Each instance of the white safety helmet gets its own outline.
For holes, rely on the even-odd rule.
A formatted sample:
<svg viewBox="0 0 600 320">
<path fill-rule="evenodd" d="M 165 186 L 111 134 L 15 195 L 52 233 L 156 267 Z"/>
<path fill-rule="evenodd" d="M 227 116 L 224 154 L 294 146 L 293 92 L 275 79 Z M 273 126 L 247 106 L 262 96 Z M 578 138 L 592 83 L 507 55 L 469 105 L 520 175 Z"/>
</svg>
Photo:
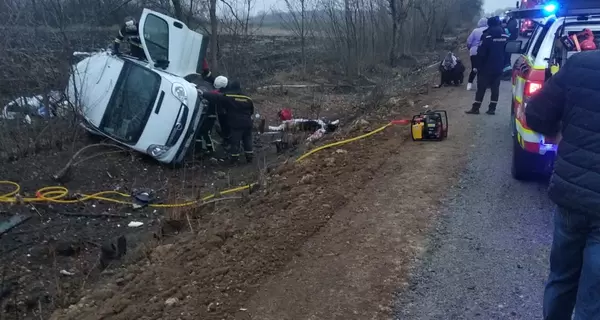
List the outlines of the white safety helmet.
<svg viewBox="0 0 600 320">
<path fill-rule="evenodd" d="M 219 76 L 215 78 L 214 82 L 214 86 L 216 89 L 220 89 L 225 88 L 228 84 L 228 79 L 225 77 L 223 76 Z"/>
</svg>

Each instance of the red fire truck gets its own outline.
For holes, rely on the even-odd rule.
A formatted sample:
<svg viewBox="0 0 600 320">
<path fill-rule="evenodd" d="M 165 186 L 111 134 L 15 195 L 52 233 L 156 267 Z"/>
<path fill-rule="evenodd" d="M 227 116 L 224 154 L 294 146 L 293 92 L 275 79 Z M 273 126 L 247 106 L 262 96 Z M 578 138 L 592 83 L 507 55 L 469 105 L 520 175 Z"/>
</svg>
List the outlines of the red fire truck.
<svg viewBox="0 0 600 320">
<path fill-rule="evenodd" d="M 532 34 L 535 28 L 535 23 L 530 19 L 523 19 L 521 22 L 520 31 L 520 35 L 526 37 L 530 37 Z M 542 4 L 546 1 L 542 0 L 522 0 L 522 2 L 519 7 L 521 9 L 529 9 Z"/>
</svg>

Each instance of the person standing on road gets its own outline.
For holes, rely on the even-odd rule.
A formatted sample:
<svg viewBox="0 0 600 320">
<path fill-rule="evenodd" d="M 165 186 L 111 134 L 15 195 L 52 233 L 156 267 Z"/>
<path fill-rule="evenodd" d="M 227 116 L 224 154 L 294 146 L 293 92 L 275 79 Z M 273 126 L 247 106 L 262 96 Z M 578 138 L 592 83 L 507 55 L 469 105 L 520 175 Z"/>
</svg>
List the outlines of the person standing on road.
<svg viewBox="0 0 600 320">
<path fill-rule="evenodd" d="M 508 29 L 509 39 L 511 41 L 517 40 L 518 38 L 518 20 L 513 17 L 509 17 L 508 20 L 506 28 Z"/>
<path fill-rule="evenodd" d="M 474 102 L 471 109 L 465 112 L 468 114 L 478 114 L 486 91 L 489 87 L 491 90 L 491 98 L 487 114 L 494 115 L 499 96 L 499 89 L 505 62 L 505 46 L 509 36 L 504 32 L 499 17 L 496 16 L 488 19 L 487 23 L 489 27 L 485 32 L 477 52 L 477 59 L 479 63 L 477 89 Z"/>
<path fill-rule="evenodd" d="M 477 26 L 471 33 L 467 39 L 467 47 L 470 53 L 471 71 L 468 78 L 467 90 L 471 90 L 473 82 L 477 74 L 478 69 L 477 56 L 478 48 L 481 42 L 483 34 L 483 31 L 487 29 L 487 18 L 481 18 L 478 22 Z"/>
<path fill-rule="evenodd" d="M 600 87 L 597 80 L 600 76 L 600 51 L 589 51 L 574 54 L 557 73 L 551 77 L 531 100 L 525 110 L 526 121 L 530 129 L 550 137 L 557 137 L 559 141 L 558 153 L 549 188 L 549 197 L 558 207 L 554 215 L 554 232 L 550 258 L 550 272 L 544 295 L 544 320 L 570 320 L 575 307 L 575 320 L 596 319 L 600 318 L 600 118 Z"/>
</svg>

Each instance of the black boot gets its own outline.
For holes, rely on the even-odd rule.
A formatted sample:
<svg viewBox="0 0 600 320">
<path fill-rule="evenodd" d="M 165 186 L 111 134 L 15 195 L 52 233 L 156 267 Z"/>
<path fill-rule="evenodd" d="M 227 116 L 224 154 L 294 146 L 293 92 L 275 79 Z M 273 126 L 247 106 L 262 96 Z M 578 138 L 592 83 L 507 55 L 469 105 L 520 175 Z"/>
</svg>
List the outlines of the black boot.
<svg viewBox="0 0 600 320">
<path fill-rule="evenodd" d="M 481 104 L 482 103 L 473 103 L 472 108 L 469 110 L 465 111 L 466 114 L 477 114 L 481 113 L 479 111 Z"/>
<path fill-rule="evenodd" d="M 254 156 L 253 152 L 247 152 L 246 151 L 245 156 L 247 163 L 252 163 L 254 158 Z"/>
<path fill-rule="evenodd" d="M 490 103 L 489 107 L 488 108 L 488 112 L 487 110 L 486 114 L 491 115 L 495 115 L 496 103 Z"/>
<path fill-rule="evenodd" d="M 232 165 L 236 165 L 239 161 L 239 156 L 230 156 L 229 160 L 229 164 Z"/>
</svg>

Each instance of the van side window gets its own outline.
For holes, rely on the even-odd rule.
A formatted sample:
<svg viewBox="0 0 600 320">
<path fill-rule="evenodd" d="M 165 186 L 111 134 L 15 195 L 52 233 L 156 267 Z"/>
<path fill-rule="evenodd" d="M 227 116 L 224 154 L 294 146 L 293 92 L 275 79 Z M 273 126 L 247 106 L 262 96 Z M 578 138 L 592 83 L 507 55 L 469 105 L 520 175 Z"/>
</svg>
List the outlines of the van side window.
<svg viewBox="0 0 600 320">
<path fill-rule="evenodd" d="M 145 23 L 143 27 L 144 37 L 150 57 L 154 62 L 161 60 L 168 61 L 169 59 L 168 55 L 169 51 L 169 27 L 166 21 L 155 15 L 149 14 L 146 19 Z"/>
<path fill-rule="evenodd" d="M 542 28 L 541 26 L 541 30 L 540 34 L 535 43 L 531 54 L 533 58 L 536 58 L 542 44 L 543 43 L 548 32 L 555 20 L 549 20 Z"/>
<path fill-rule="evenodd" d="M 537 39 L 536 36 L 540 31 L 541 33 L 541 27 L 538 25 L 537 24 L 533 32 L 532 33 L 531 37 L 527 40 L 526 45 L 524 52 L 529 52 L 531 47 L 532 47 L 533 42 Z"/>
</svg>

